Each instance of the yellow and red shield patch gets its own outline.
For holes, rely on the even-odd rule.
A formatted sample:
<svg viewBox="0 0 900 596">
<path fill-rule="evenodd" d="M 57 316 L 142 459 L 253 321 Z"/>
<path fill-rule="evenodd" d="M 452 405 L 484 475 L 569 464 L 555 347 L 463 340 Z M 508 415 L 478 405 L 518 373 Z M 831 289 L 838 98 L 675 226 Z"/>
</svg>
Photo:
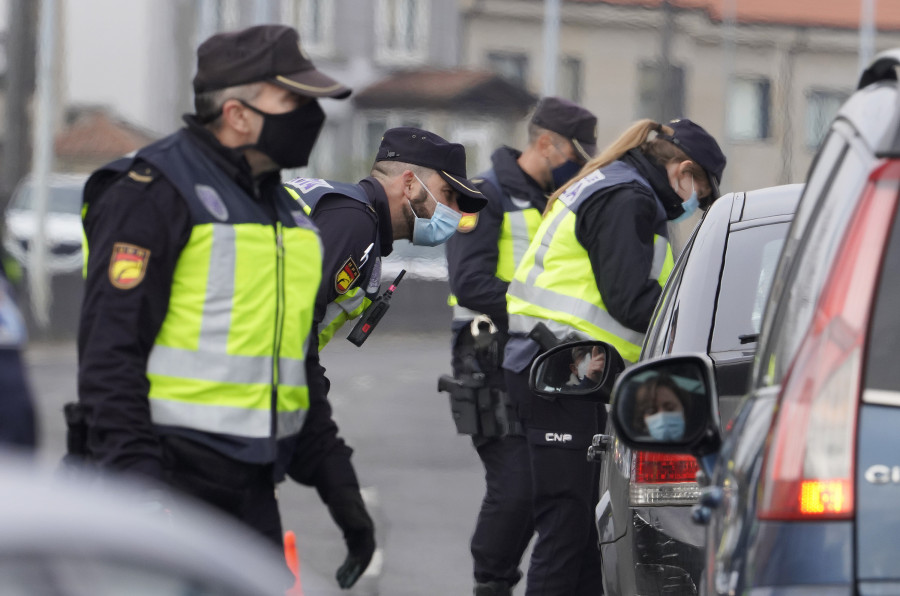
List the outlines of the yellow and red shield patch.
<svg viewBox="0 0 900 596">
<path fill-rule="evenodd" d="M 353 285 L 359 276 L 359 268 L 350 256 L 335 276 L 335 289 L 338 294 L 345 294 Z"/>
<path fill-rule="evenodd" d="M 122 289 L 130 289 L 136 287 L 144 278 L 151 252 L 141 247 L 125 243 L 114 243 L 109 268 L 109 279 L 113 286 Z"/>
</svg>

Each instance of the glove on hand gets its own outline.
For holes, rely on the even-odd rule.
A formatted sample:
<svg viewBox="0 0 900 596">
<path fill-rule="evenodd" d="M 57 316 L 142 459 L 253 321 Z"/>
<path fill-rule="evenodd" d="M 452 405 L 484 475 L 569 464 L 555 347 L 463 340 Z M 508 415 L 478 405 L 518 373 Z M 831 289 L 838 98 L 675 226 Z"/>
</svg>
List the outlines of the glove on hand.
<svg viewBox="0 0 900 596">
<path fill-rule="evenodd" d="M 347 557 L 336 573 L 336 578 L 339 586 L 343 589 L 347 589 L 353 586 L 368 566 L 375 551 L 374 524 L 366 509 L 360 493 L 358 487 L 348 487 L 335 492 L 331 497 L 328 507 L 330 514 L 343 533 L 344 539 L 348 549 Z"/>
</svg>

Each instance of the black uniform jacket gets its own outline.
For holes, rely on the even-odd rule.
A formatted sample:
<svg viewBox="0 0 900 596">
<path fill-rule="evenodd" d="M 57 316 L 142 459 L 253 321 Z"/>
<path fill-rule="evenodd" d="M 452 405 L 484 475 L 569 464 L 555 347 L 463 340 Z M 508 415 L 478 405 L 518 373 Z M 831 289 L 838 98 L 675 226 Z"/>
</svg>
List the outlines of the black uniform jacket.
<svg viewBox="0 0 900 596">
<path fill-rule="evenodd" d="M 576 237 L 588 252 L 597 285 L 609 314 L 626 327 L 641 333 L 646 333 L 656 303 L 661 293 L 661 288 L 657 280 L 647 278 L 646 273 L 651 267 L 645 260 L 647 252 L 640 248 L 653 243 L 654 234 L 666 234 L 665 228 L 659 229 L 659 221 L 665 221 L 664 208 L 646 187 L 636 181 L 606 189 L 586 201 L 578 214 L 576 225 Z M 629 151 L 621 160 L 636 168 L 662 200 L 680 205 L 681 200 L 670 186 L 665 169 L 650 161 L 637 149 Z"/>
<path fill-rule="evenodd" d="M 492 168 L 502 188 L 498 189 L 490 181 L 476 182 L 478 187 L 488 199 L 486 207 L 479 212 L 476 226 L 471 232 L 454 234 L 446 244 L 450 288 L 461 306 L 490 316 L 496 325 L 504 331 L 508 328 L 506 308 L 506 295 L 508 284 L 496 276 L 499 253 L 498 240 L 504 216 L 503 200 L 497 193 L 501 192 L 514 201 L 521 201 L 543 212 L 548 198 L 539 184 L 519 167 L 517 160 L 521 153 L 509 147 L 501 147 L 492 154 Z"/>
<path fill-rule="evenodd" d="M 192 229 L 188 206 L 170 182 L 146 163 L 137 163 L 129 173 L 106 182 L 108 188 L 92 200 L 83 222 L 90 252 L 78 341 L 79 364 L 78 377 L 79 400 L 89 408 L 89 445 L 95 460 L 102 466 L 116 470 L 140 473 L 160 480 L 164 478 L 162 447 L 152 427 L 148 400 L 149 382 L 145 374 L 148 357 L 167 312 L 172 277 L 179 255 L 188 240 Z M 327 398 L 328 383 L 318 359 L 315 333 L 311 333 L 311 345 L 306 363 L 311 405 L 296 448 L 305 456 L 295 463 L 297 479 L 313 485 L 323 481 L 323 476 L 334 476 L 336 467 L 347 472 L 351 450 L 338 435 Z M 221 146 L 213 135 L 186 116 L 191 138 L 232 178 L 253 197 L 274 210 L 273 197 L 281 183 L 277 171 L 254 179 L 242 152 Z M 135 287 L 124 292 L 111 285 L 107 270 L 113 245 L 118 242 L 133 244 L 151 251 L 144 279 Z M 340 466 L 322 465 L 334 459 L 346 463 Z M 276 481 L 283 474 L 276 472 Z"/>
<path fill-rule="evenodd" d="M 380 256 L 387 256 L 392 252 L 393 234 L 388 200 L 381 184 L 372 177 L 361 180 L 359 184 L 366 194 L 370 204 L 366 205 L 355 199 L 334 193 L 324 195 L 315 206 L 311 216 L 319 231 L 324 248 L 323 278 L 317 298 L 314 319 L 317 325 L 324 319 L 326 306 L 341 295 L 337 288 L 338 276 L 350 259 L 359 269 L 358 281 L 351 288 L 361 284 L 364 291 L 371 275 L 374 279 L 374 292 L 377 292 L 381 274 L 378 262 Z"/>
</svg>

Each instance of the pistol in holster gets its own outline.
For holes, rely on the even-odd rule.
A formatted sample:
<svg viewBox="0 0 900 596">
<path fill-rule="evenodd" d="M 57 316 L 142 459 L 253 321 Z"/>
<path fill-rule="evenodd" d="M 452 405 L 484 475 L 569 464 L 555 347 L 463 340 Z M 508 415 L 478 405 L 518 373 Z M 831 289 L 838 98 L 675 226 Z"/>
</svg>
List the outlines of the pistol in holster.
<svg viewBox="0 0 900 596">
<path fill-rule="evenodd" d="M 438 390 L 450 393 L 450 405 L 458 433 L 476 437 L 489 438 L 504 436 L 509 430 L 508 400 L 500 366 L 506 337 L 493 323 L 487 315 L 478 315 L 470 325 L 461 329 L 455 343 L 455 376 L 444 375 L 439 379 Z"/>
</svg>

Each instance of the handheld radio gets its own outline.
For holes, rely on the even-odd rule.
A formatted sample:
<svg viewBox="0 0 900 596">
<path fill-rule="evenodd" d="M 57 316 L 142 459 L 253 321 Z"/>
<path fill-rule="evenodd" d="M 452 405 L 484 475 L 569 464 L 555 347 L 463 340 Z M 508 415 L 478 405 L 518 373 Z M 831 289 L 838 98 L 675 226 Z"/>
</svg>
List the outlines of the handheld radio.
<svg viewBox="0 0 900 596">
<path fill-rule="evenodd" d="M 390 301 L 394 291 L 406 272 L 404 268 L 383 294 L 378 297 L 363 313 L 347 337 L 348 340 L 358 347 L 364 343 L 390 306 Z"/>
</svg>

